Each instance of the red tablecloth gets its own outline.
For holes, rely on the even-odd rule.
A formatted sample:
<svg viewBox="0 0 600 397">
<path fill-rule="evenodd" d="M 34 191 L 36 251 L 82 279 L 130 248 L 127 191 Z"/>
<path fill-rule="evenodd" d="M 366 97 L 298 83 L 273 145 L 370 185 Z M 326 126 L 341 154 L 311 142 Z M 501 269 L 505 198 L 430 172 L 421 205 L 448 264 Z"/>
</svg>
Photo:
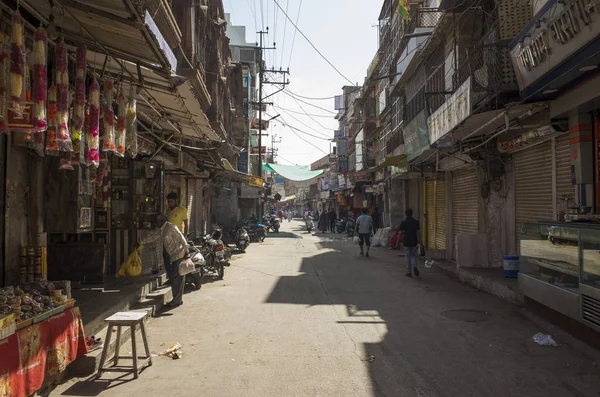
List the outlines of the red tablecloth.
<svg viewBox="0 0 600 397">
<path fill-rule="evenodd" d="M 0 341 L 0 397 L 25 397 L 30 395 L 41 388 L 46 378 L 64 371 L 68 365 L 78 357 L 87 354 L 87 347 L 82 323 L 79 308 L 73 308 L 42 322 L 34 324 L 19 331 L 5 340 Z"/>
</svg>

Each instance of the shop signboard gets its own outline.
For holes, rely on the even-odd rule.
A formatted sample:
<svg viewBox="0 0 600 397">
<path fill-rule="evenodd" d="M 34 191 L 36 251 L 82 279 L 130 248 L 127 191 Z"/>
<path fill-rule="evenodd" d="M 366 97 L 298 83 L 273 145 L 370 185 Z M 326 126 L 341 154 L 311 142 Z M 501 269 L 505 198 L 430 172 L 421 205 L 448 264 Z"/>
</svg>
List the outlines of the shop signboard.
<svg viewBox="0 0 600 397">
<path fill-rule="evenodd" d="M 285 183 L 285 179 L 281 177 L 275 177 L 274 180 L 275 184 L 283 184 Z"/>
<path fill-rule="evenodd" d="M 361 171 L 357 172 L 351 172 L 349 175 L 349 179 L 351 183 L 355 184 L 359 182 L 370 182 L 371 180 L 371 174 L 368 172 L 364 171 Z"/>
<path fill-rule="evenodd" d="M 185 152 L 181 151 L 178 157 L 178 168 L 190 174 L 191 175 L 195 175 L 197 166 L 197 160 L 191 155 Z"/>
<path fill-rule="evenodd" d="M 569 58 L 581 52 L 584 47 L 593 47 L 597 38 L 600 21 L 599 4 L 597 0 L 565 0 L 561 1 L 548 1 L 523 31 L 513 41 L 509 46 L 512 61 L 517 72 L 519 88 L 523 91 L 523 97 L 527 99 L 537 93 L 552 94 L 558 89 L 547 87 L 552 81 L 540 81 L 540 79 L 559 67 Z M 564 80 L 563 85 L 589 70 L 579 70 L 589 57 L 584 57 L 576 64 L 564 66 L 564 73 L 556 72 L 556 77 Z M 575 73 L 572 79 L 563 79 L 563 74 L 569 72 Z"/>
<path fill-rule="evenodd" d="M 541 140 L 542 138 L 550 135 L 555 133 L 556 131 L 551 125 L 547 125 L 527 132 L 510 139 L 502 141 L 498 141 L 498 150 L 503 153 L 514 151 L 531 144 Z"/>
<path fill-rule="evenodd" d="M 427 110 L 423 110 L 412 120 L 407 124 L 403 131 L 407 161 L 411 161 L 421 155 L 424 151 L 430 147 L 427 122 Z"/>
<path fill-rule="evenodd" d="M 241 155 L 238 158 L 237 170 L 240 172 L 247 173 L 249 172 L 249 160 L 248 151 L 245 151 L 239 154 Z"/>
<path fill-rule="evenodd" d="M 348 156 L 344 155 L 339 155 L 338 158 L 338 172 L 345 175 L 348 171 L 349 161 Z"/>
<path fill-rule="evenodd" d="M 340 187 L 344 187 L 346 186 L 346 182 L 345 177 L 343 174 L 338 174 L 338 186 Z"/>
<path fill-rule="evenodd" d="M 446 135 L 471 115 L 471 78 L 469 77 L 448 100 L 427 119 L 429 138 L 429 142 L 433 144 Z"/>
<path fill-rule="evenodd" d="M 250 148 L 252 154 L 259 154 L 259 150 L 258 146 L 254 146 Z M 261 155 L 262 154 L 266 154 L 267 153 L 267 149 L 266 146 L 262 146 L 260 150 Z"/>
</svg>

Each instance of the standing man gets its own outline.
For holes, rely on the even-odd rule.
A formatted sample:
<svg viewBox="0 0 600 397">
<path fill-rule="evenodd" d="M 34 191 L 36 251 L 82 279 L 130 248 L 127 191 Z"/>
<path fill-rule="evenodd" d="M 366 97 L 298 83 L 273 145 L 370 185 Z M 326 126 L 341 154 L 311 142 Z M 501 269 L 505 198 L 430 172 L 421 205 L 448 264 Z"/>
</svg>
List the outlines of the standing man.
<svg viewBox="0 0 600 397">
<path fill-rule="evenodd" d="M 379 207 L 375 207 L 374 211 L 372 212 L 371 217 L 373 221 L 373 232 L 376 233 L 380 227 L 381 221 L 381 214 L 379 211 Z"/>
<path fill-rule="evenodd" d="M 170 192 L 167 197 L 167 203 L 169 208 L 166 213 L 168 222 L 174 224 L 184 236 L 187 235 L 188 229 L 188 213 L 186 208 L 180 205 L 178 195 L 174 192 Z"/>
<path fill-rule="evenodd" d="M 147 244 L 160 239 L 162 240 L 163 248 L 163 256 L 165 268 L 171 281 L 173 299 L 165 305 L 170 308 L 178 307 L 183 303 L 182 299 L 185 285 L 185 276 L 179 275 L 179 264 L 188 256 L 187 247 L 187 241 L 176 225 L 167 221 L 167 216 L 160 214 L 156 218 L 156 224 L 159 228 L 140 242 L 143 244 Z"/>
<path fill-rule="evenodd" d="M 407 271 L 406 276 L 411 278 L 413 268 L 415 276 L 419 277 L 419 271 L 417 267 L 418 250 L 417 247 L 421 242 L 420 227 L 419 222 L 413 218 L 413 210 L 409 208 L 405 211 L 406 219 L 401 222 L 399 229 L 401 236 L 402 234 L 407 266 Z"/>
<path fill-rule="evenodd" d="M 369 258 L 369 252 L 371 244 L 371 235 L 373 228 L 373 222 L 372 218 L 368 214 L 368 209 L 363 207 L 362 211 L 362 215 L 360 215 L 356 221 L 355 228 L 355 235 L 358 234 L 360 241 L 359 240 L 360 250 L 360 255 L 364 255 Z M 364 254 L 363 247 L 366 242 L 366 254 Z"/>
<path fill-rule="evenodd" d="M 335 233 L 335 224 L 337 216 L 333 208 L 331 208 L 328 214 L 329 226 L 331 233 Z"/>
</svg>

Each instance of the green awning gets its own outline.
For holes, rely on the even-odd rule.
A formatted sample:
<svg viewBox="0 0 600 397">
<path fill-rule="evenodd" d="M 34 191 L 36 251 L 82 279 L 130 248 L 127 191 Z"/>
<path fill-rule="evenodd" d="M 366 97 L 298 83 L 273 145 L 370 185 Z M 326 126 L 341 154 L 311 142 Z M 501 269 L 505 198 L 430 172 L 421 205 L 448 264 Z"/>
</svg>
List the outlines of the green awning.
<svg viewBox="0 0 600 397">
<path fill-rule="evenodd" d="M 317 177 L 323 174 L 325 172 L 322 170 L 314 171 L 310 170 L 309 166 L 296 166 L 284 165 L 276 164 L 264 163 L 263 168 L 264 171 L 276 173 L 287 179 L 294 181 L 304 181 L 312 179 Z"/>
</svg>

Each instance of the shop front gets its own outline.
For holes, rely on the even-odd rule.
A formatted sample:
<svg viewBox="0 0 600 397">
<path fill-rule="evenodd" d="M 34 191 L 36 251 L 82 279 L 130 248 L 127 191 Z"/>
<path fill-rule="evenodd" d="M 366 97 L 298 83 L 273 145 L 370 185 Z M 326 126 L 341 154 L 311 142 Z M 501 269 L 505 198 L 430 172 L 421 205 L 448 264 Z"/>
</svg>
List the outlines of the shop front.
<svg viewBox="0 0 600 397">
<path fill-rule="evenodd" d="M 514 154 L 515 169 L 516 213 L 521 262 L 519 284 L 524 296 L 600 331 L 600 284 L 596 267 L 600 237 L 599 199 L 600 195 L 598 160 L 599 146 L 594 143 L 600 141 L 596 126 L 600 85 L 598 74 L 600 55 L 598 50 L 600 21 L 596 2 L 573 0 L 562 1 L 550 0 L 540 10 L 530 23 L 510 45 L 513 64 L 517 73 L 522 97 L 527 101 L 550 101 L 551 126 L 565 125 L 566 134 L 556 133 L 551 137 L 527 147 Z"/>
</svg>

